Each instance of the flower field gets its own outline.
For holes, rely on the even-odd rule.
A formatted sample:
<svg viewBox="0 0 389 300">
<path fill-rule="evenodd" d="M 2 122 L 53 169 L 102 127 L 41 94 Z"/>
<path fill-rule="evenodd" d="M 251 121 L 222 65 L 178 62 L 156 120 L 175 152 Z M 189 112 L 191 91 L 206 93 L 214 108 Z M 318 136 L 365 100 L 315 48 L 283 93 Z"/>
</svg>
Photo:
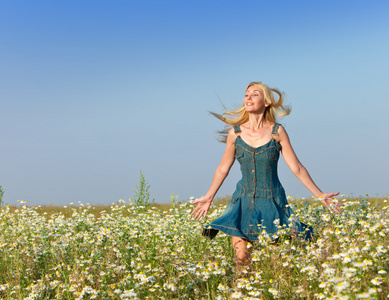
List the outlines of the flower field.
<svg viewBox="0 0 389 300">
<path fill-rule="evenodd" d="M 165 209 L 150 206 L 146 207 L 127 204 L 122 200 L 105 211 L 98 212 L 90 205 L 71 206 L 52 213 L 45 212 L 38 207 L 21 206 L 17 208 L 3 207 L 0 212 L 0 299 L 385 299 L 389 298 L 388 276 L 389 268 L 389 226 L 388 207 L 385 199 L 378 199 L 373 204 L 365 199 L 340 199 L 346 206 L 340 215 L 332 215 L 320 202 L 290 201 L 296 214 L 304 222 L 314 227 L 315 235 L 310 243 L 296 239 L 288 240 L 288 228 L 280 227 L 278 245 L 271 245 L 265 232 L 253 245 L 252 266 L 238 275 L 234 268 L 232 247 L 229 236 L 219 234 L 212 242 L 200 236 L 202 227 L 222 213 L 226 205 L 216 204 L 205 222 L 192 220 L 189 215 L 192 209 L 189 203 L 180 203 Z"/>
</svg>

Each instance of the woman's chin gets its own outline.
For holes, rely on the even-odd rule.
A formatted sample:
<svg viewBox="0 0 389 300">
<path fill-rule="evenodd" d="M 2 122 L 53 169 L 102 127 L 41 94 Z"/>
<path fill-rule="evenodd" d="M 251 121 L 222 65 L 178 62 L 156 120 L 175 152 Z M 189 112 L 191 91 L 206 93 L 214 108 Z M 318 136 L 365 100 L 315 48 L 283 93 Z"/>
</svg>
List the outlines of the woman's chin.
<svg viewBox="0 0 389 300">
<path fill-rule="evenodd" d="M 253 113 L 260 114 L 261 112 L 250 107 L 249 108 L 245 108 L 245 111 L 248 113 Z"/>
</svg>

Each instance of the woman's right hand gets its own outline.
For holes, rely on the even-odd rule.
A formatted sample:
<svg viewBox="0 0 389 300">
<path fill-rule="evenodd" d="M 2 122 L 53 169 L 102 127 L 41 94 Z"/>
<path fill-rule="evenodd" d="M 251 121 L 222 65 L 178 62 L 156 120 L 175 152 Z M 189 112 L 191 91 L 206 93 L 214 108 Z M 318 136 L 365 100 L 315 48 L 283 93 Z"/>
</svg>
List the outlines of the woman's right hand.
<svg viewBox="0 0 389 300">
<path fill-rule="evenodd" d="M 197 204 L 197 205 L 193 211 L 191 213 L 192 217 L 194 214 L 194 219 L 201 219 L 201 218 L 205 219 L 206 216 L 210 206 L 212 202 L 212 198 L 204 196 L 198 199 L 197 199 L 192 203 L 190 204 L 194 205 Z"/>
</svg>

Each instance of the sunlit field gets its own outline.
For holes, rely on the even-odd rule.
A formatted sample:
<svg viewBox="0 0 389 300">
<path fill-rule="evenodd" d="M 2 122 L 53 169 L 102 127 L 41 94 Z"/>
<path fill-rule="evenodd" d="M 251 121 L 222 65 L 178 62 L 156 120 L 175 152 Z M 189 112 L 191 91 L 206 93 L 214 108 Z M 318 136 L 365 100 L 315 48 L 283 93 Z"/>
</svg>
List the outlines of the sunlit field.
<svg viewBox="0 0 389 300">
<path fill-rule="evenodd" d="M 0 216 L 0 299 L 385 299 L 389 298 L 388 275 L 389 223 L 387 199 L 381 198 L 338 198 L 346 205 L 341 215 L 332 215 L 319 201 L 299 201 L 289 198 L 289 202 L 301 220 L 315 229 L 315 236 L 311 242 L 288 238 L 288 228 L 280 227 L 278 245 L 272 245 L 265 233 L 254 243 L 251 268 L 237 274 L 233 261 L 233 251 L 229 236 L 220 233 L 212 242 L 201 236 L 202 227 L 221 214 L 225 206 L 225 201 L 216 202 L 206 221 L 195 221 L 188 216 L 192 209 L 189 203 L 184 202 L 162 207 L 136 205 L 122 200 L 109 207 L 94 207 L 89 204 L 63 207 L 30 207 L 23 202 L 17 207 L 1 207 Z"/>
</svg>

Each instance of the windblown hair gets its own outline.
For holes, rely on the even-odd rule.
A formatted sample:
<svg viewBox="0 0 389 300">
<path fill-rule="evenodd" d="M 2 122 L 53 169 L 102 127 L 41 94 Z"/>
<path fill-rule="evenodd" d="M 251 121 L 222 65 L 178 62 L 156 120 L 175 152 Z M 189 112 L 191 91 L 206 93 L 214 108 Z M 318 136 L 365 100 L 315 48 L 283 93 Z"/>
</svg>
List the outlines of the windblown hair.
<svg viewBox="0 0 389 300">
<path fill-rule="evenodd" d="M 264 115 L 265 121 L 272 123 L 276 122 L 276 116 L 282 117 L 287 115 L 291 112 L 291 108 L 283 104 L 284 100 L 284 94 L 277 89 L 271 88 L 261 82 L 251 82 L 246 88 L 246 90 L 252 86 L 258 87 L 263 91 L 265 103 L 270 104 L 266 109 Z M 249 113 L 245 109 L 244 103 L 239 109 L 229 111 L 226 108 L 224 114 L 220 114 L 209 112 L 214 116 L 222 121 L 226 124 L 224 130 L 218 132 L 220 136 L 219 136 L 218 140 L 225 143 L 227 138 L 228 133 L 231 127 L 236 125 L 240 125 L 248 122 L 249 118 Z"/>
</svg>

